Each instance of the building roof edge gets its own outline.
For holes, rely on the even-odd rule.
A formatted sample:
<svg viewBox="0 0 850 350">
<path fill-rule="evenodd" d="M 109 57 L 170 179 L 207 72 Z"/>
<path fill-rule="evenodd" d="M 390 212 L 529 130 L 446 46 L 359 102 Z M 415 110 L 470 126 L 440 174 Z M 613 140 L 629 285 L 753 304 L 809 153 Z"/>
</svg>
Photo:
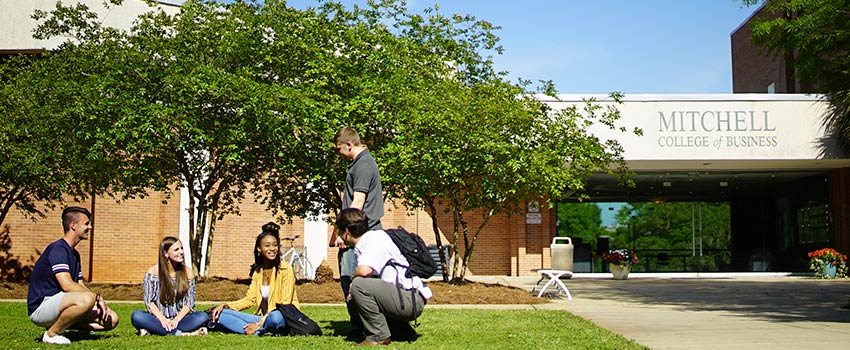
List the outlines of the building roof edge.
<svg viewBox="0 0 850 350">
<path fill-rule="evenodd" d="M 824 95 L 816 94 L 788 94 L 744 93 L 732 94 L 734 93 L 720 94 L 715 93 L 711 94 L 625 94 L 621 101 L 632 102 L 669 101 L 817 101 L 826 99 Z M 611 96 L 603 94 L 560 94 L 555 98 L 545 95 L 537 95 L 537 100 L 548 102 L 557 102 L 558 100 L 566 102 L 574 102 L 592 98 L 598 101 L 612 101 Z"/>
</svg>

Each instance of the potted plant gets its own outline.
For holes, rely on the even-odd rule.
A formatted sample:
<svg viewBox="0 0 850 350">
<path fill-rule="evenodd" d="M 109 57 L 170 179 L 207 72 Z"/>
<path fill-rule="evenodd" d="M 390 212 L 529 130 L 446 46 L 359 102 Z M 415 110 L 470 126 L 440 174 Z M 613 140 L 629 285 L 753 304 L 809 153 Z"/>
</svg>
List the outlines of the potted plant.
<svg viewBox="0 0 850 350">
<path fill-rule="evenodd" d="M 818 277 L 825 278 L 845 277 L 847 270 L 845 263 L 847 256 L 831 248 L 824 248 L 807 253 L 809 258 L 810 258 L 809 267 Z"/>
<path fill-rule="evenodd" d="M 607 252 L 603 252 L 602 257 L 603 262 L 609 264 L 614 279 L 626 279 L 631 268 L 633 266 L 639 261 L 636 253 L 628 249 L 612 249 Z"/>
</svg>

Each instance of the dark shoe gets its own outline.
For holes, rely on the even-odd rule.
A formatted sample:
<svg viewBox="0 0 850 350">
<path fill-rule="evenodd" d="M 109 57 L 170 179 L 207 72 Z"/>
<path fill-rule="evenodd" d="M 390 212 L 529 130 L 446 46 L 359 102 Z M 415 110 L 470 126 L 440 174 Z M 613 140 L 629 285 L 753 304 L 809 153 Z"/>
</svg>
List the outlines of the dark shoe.
<svg viewBox="0 0 850 350">
<path fill-rule="evenodd" d="M 369 340 L 368 339 L 364 340 L 356 345 L 357 347 L 368 346 L 383 345 L 387 345 L 391 343 L 391 339 L 389 337 L 378 342 L 373 342 Z"/>
</svg>

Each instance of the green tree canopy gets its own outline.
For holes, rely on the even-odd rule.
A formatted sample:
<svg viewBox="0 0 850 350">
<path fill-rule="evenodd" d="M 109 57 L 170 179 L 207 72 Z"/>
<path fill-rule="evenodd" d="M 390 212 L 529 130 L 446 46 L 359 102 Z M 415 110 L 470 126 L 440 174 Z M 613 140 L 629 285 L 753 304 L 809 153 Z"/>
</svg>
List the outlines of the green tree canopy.
<svg viewBox="0 0 850 350">
<path fill-rule="evenodd" d="M 332 151 L 331 136 L 342 126 L 353 126 L 361 133 L 378 160 L 389 196 L 400 198 L 410 207 L 426 208 L 435 219 L 440 201 L 453 218 L 452 246 L 459 255 L 453 278 L 462 281 L 477 239 L 493 214 L 514 211 L 529 198 L 556 198 L 582 191 L 586 177 L 598 171 L 625 175 L 621 147 L 614 141 L 601 141 L 586 130 L 595 122 L 615 129 L 620 94 L 613 94 L 607 108 L 593 101 L 557 111 L 538 101 L 535 91 L 554 95 L 555 87 L 545 81 L 533 92 L 530 82 L 511 83 L 493 69 L 492 57 L 501 51 L 492 24 L 467 15 L 443 15 L 437 7 L 412 15 L 401 1 L 390 0 L 349 7 L 330 1 L 299 11 L 280 1 L 222 3 L 215 0 L 188 1 L 176 15 L 154 12 L 141 16 L 127 32 L 103 27 L 84 5 L 62 6 L 40 16 L 45 19 L 37 34 L 42 37 L 61 35 L 73 37 L 54 54 L 75 64 L 62 67 L 48 85 L 62 96 L 80 95 L 76 103 L 52 105 L 77 124 L 96 129 L 89 136 L 93 158 L 113 161 L 104 176 L 151 188 L 184 187 L 189 190 L 192 223 L 189 242 L 194 266 L 203 274 L 204 237 L 213 242 L 215 223 L 225 215 L 238 212 L 238 203 L 251 191 L 285 218 L 326 212 L 339 208 L 339 195 L 346 164 Z M 470 227 L 470 216 L 481 215 L 480 225 Z"/>
<path fill-rule="evenodd" d="M 593 244 L 599 235 L 606 231 L 601 227 L 602 223 L 601 215 L 602 211 L 599 206 L 593 203 L 566 203 L 562 202 L 557 204 L 558 236 L 563 236 L 581 239 L 582 242 Z"/>
<path fill-rule="evenodd" d="M 0 112 L 3 116 L 0 120 L 0 225 L 14 207 L 34 219 L 44 216 L 46 210 L 70 198 L 79 200 L 102 194 L 119 195 L 123 197 L 139 195 L 152 183 L 138 177 L 128 176 L 133 170 L 124 161 L 125 153 L 118 151 L 107 151 L 108 147 L 97 134 L 111 127 L 109 118 L 102 118 L 110 109 L 113 102 L 92 91 L 102 82 L 86 74 L 89 62 L 70 52 L 58 52 L 35 56 L 24 55 L 7 59 L 0 67 Z M 44 203 L 40 208 L 36 202 Z"/>
<path fill-rule="evenodd" d="M 69 94 L 80 93 L 88 102 L 65 112 L 95 119 L 100 126 L 91 136 L 103 149 L 102 154 L 120 154 L 125 178 L 145 179 L 152 189 L 175 185 L 188 188 L 190 195 L 190 245 L 194 267 L 203 273 L 206 262 L 201 261 L 204 251 L 209 252 L 210 246 L 202 247 L 205 234 L 212 243 L 215 223 L 226 214 L 238 212 L 238 202 L 243 199 L 249 184 L 264 175 L 269 168 L 286 169 L 287 163 L 281 163 L 277 154 L 297 154 L 282 141 L 297 132 L 298 122 L 290 117 L 300 109 L 300 92 L 287 83 L 291 66 L 302 67 L 303 62 L 275 63 L 269 50 L 275 48 L 275 36 L 261 23 L 256 6 L 240 3 L 224 6 L 216 2 L 187 2 L 176 15 L 153 12 L 141 16 L 129 31 L 102 28 L 85 6 L 66 7 L 59 4 L 39 29 L 40 36 L 75 34 L 74 41 L 66 42 L 56 53 L 81 63 L 78 69 L 92 84 L 82 84 L 72 75 L 56 75 L 52 84 Z"/>
<path fill-rule="evenodd" d="M 730 242 L 730 211 L 728 203 L 702 202 L 676 202 L 654 203 L 642 202 L 633 203 L 620 209 L 616 215 L 616 219 L 620 224 L 621 228 L 614 237 L 616 246 L 623 248 L 650 249 L 693 249 L 694 240 L 694 233 L 702 230 L 702 244 L 705 249 L 728 249 Z"/>
<path fill-rule="evenodd" d="M 765 47 L 768 54 L 788 59 L 790 65 L 794 66 L 796 77 L 816 91 L 805 91 L 825 93 L 833 108 L 824 123 L 843 141 L 845 149 L 850 149 L 850 57 L 846 54 L 850 48 L 850 23 L 847 12 L 850 7 L 850 1 L 844 0 L 742 0 L 745 5 L 763 4 L 762 14 L 751 22 L 752 40 L 755 44 Z"/>
</svg>

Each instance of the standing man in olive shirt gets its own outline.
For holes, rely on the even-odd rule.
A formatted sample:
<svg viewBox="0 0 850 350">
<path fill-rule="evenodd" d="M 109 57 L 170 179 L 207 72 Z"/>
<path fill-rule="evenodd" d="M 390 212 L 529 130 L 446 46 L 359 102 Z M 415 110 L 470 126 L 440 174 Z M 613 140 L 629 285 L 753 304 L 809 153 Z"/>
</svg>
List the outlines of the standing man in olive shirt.
<svg viewBox="0 0 850 350">
<path fill-rule="evenodd" d="M 381 180 L 377 164 L 365 145 L 361 141 L 357 131 L 349 127 L 342 127 L 334 138 L 334 143 L 337 150 L 343 157 L 351 162 L 346 177 L 344 190 L 342 198 L 342 209 L 355 208 L 363 211 L 368 218 L 369 230 L 382 230 L 381 219 L 384 214 L 384 206 Z M 349 297 L 349 291 L 353 274 L 357 264 L 353 248 L 346 245 L 334 229 L 329 245 L 339 247 L 340 281 L 343 292 L 345 296 L 352 327 L 352 333 L 347 337 L 351 340 L 360 340 L 363 331 L 362 323 Z"/>
</svg>

